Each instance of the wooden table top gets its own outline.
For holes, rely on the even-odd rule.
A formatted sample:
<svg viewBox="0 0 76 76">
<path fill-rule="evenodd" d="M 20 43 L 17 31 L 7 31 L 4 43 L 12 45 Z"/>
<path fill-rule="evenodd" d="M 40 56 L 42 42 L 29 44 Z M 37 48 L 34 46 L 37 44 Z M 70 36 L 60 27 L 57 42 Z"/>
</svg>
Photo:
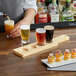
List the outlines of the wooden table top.
<svg viewBox="0 0 76 76">
<path fill-rule="evenodd" d="M 12 53 L 14 48 L 20 47 L 21 45 L 21 41 L 20 37 L 12 39 L 10 38 L 11 39 L 7 39 L 5 33 L 0 33 L 0 76 L 76 76 L 76 72 L 68 72 L 52 71 L 47 71 L 46 69 L 46 65 L 44 65 L 41 61 L 41 59 L 43 59 L 47 58 L 48 54 L 51 52 L 55 53 L 57 49 L 59 49 L 63 51 L 68 48 L 69 49 L 76 48 L 76 28 L 70 28 L 66 29 L 59 29 L 57 30 L 56 28 L 55 32 L 54 37 L 57 36 L 64 34 L 69 35 L 71 39 L 69 39 L 71 40 L 64 43 L 61 43 L 59 46 L 49 50 L 44 51 L 46 52 L 41 52 L 25 58 L 23 59 L 17 56 Z M 35 32 L 31 32 L 30 37 L 30 43 L 34 42 L 36 41 L 35 36 Z"/>
</svg>

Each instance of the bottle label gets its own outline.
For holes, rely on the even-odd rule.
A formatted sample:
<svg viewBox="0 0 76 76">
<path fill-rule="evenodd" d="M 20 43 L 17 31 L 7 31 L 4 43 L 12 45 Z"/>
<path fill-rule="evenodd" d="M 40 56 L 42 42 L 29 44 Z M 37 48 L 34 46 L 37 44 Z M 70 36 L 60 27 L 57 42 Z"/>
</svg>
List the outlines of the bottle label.
<svg viewBox="0 0 76 76">
<path fill-rule="evenodd" d="M 39 18 L 43 18 L 43 17 L 47 18 L 47 14 L 39 14 Z"/>
<path fill-rule="evenodd" d="M 59 14 L 51 14 L 51 22 L 59 22 Z"/>
<path fill-rule="evenodd" d="M 74 18 L 72 17 L 63 17 L 62 20 L 63 22 L 68 21 L 74 21 Z"/>
</svg>

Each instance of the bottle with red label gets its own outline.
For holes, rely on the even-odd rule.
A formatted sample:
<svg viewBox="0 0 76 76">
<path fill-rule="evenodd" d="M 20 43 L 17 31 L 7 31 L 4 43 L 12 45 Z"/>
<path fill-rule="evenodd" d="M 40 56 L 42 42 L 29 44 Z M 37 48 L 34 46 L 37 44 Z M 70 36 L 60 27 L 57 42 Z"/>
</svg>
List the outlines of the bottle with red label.
<svg viewBox="0 0 76 76">
<path fill-rule="evenodd" d="M 76 21 L 76 1 L 73 1 L 72 11 L 74 16 L 74 20 Z"/>
<path fill-rule="evenodd" d="M 48 22 L 47 11 L 46 13 L 45 8 L 43 11 L 39 13 L 39 23 L 47 23 Z"/>
<path fill-rule="evenodd" d="M 38 11 L 35 17 L 35 23 L 39 23 L 38 18 L 39 20 L 39 12 L 43 10 L 42 4 L 40 0 L 37 0 L 37 4 L 38 10 L 37 8 Z"/>
</svg>

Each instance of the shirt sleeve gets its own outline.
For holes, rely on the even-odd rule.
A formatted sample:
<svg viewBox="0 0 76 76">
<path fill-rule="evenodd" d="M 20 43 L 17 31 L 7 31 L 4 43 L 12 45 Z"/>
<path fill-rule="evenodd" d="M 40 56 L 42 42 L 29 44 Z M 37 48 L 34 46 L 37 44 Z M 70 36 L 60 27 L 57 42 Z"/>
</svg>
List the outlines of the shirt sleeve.
<svg viewBox="0 0 76 76">
<path fill-rule="evenodd" d="M 37 14 L 37 7 L 36 0 L 25 0 L 25 4 L 23 9 L 24 11 L 30 8 L 34 9 L 36 12 Z"/>
</svg>

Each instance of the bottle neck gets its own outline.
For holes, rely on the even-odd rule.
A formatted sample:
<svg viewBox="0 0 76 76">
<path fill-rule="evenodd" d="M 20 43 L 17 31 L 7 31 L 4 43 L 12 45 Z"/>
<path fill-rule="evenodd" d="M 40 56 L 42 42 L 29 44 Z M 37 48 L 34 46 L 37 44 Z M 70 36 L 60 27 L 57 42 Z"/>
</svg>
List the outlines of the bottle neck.
<svg viewBox="0 0 76 76">
<path fill-rule="evenodd" d="M 69 10 L 70 8 L 71 1 L 70 0 L 66 0 L 66 9 Z"/>
<path fill-rule="evenodd" d="M 52 4 L 55 5 L 56 5 L 56 0 L 52 0 Z"/>
</svg>

